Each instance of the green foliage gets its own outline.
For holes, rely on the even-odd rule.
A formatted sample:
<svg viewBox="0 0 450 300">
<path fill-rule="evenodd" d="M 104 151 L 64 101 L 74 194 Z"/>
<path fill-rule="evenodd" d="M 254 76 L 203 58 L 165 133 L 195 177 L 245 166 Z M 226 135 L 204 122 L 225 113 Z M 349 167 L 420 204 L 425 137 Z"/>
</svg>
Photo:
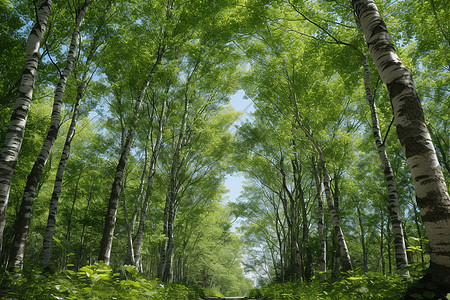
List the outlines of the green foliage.
<svg viewBox="0 0 450 300">
<path fill-rule="evenodd" d="M 323 299 L 400 299 L 404 294 L 406 290 L 408 282 L 402 277 L 397 275 L 393 275 L 386 277 L 379 273 L 364 273 L 360 271 L 347 272 L 339 281 L 331 282 L 322 282 L 316 279 L 309 283 L 298 283 L 272 284 L 264 286 L 259 289 L 252 290 L 249 297 L 255 297 L 266 299 Z"/>
<path fill-rule="evenodd" d="M 68 270 L 62 271 L 54 275 L 50 275 L 37 271 L 25 276 L 17 274 L 13 275 L 4 272 L 0 278 L 0 283 L 5 297 L 16 299 L 151 299 L 160 300 L 167 299 L 182 300 L 195 299 L 206 293 L 201 289 L 177 284 L 163 283 L 158 280 L 147 280 L 142 277 L 134 266 L 122 266 L 115 272 L 111 267 L 101 263 L 83 267 L 77 271 L 71 270 L 74 265 L 68 265 Z"/>
</svg>

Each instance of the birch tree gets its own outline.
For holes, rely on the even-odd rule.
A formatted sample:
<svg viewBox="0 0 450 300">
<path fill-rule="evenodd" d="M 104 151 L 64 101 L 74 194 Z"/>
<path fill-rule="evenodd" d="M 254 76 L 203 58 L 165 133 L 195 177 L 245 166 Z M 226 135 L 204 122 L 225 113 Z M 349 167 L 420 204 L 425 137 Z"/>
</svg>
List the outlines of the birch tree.
<svg viewBox="0 0 450 300">
<path fill-rule="evenodd" d="M 5 216 L 8 203 L 12 177 L 18 158 L 23 139 L 27 118 L 33 95 L 34 87 L 38 65 L 40 58 L 39 51 L 42 39 L 47 29 L 47 23 L 51 12 L 52 0 L 44 0 L 39 5 L 36 16 L 36 21 L 28 37 L 26 45 L 26 57 L 25 66 L 18 89 L 19 95 L 16 101 L 14 109 L 0 154 L 0 251 L 2 250 L 3 244 L 3 234 L 6 221 Z"/>
<path fill-rule="evenodd" d="M 150 69 L 146 73 L 145 77 L 139 90 L 139 93 L 134 103 L 133 113 L 134 115 L 126 131 L 121 149 L 121 152 L 117 166 L 114 179 L 112 186 L 105 218 L 105 224 L 102 239 L 100 243 L 100 249 L 98 259 L 102 261 L 106 264 L 110 264 L 110 258 L 114 231 L 116 222 L 118 205 L 121 191 L 123 184 L 123 178 L 136 128 L 142 108 L 142 102 L 147 92 L 149 85 L 153 82 L 155 74 L 160 66 L 167 49 L 168 37 L 169 33 L 165 31 L 164 27 L 159 27 L 158 39 L 154 47 L 154 60 L 149 64 Z M 169 21 L 171 17 L 172 1 L 168 1 L 164 17 Z"/>
<path fill-rule="evenodd" d="M 389 159 L 387 155 L 385 143 L 382 139 L 377 110 L 373 96 L 373 93 L 371 88 L 370 71 L 366 56 L 362 55 L 362 60 L 364 71 L 364 81 L 366 94 L 366 98 L 368 101 L 371 113 L 372 129 L 379 157 L 383 166 L 384 174 L 388 186 L 389 198 L 389 204 L 388 208 L 394 235 L 395 251 L 396 263 L 399 274 L 409 276 L 409 272 L 404 268 L 408 266 L 408 261 L 406 255 L 406 249 L 401 219 L 400 216 L 398 196 L 394 173 Z"/>
<path fill-rule="evenodd" d="M 374 95 L 371 88 L 370 71 L 366 56 L 357 47 L 350 43 L 342 41 L 337 35 L 332 33 L 331 29 L 327 29 L 325 26 L 320 24 L 304 14 L 298 7 L 291 2 L 289 3 L 293 9 L 325 35 L 323 42 L 334 44 L 341 46 L 345 46 L 361 56 L 364 73 L 364 83 L 366 94 L 366 98 L 370 108 L 371 114 L 372 130 L 379 157 L 382 164 L 389 194 L 389 201 L 388 208 L 394 233 L 397 269 L 400 274 L 409 276 L 409 272 L 404 268 L 408 266 L 406 255 L 406 249 L 403 231 L 401 225 L 401 220 L 399 208 L 399 198 L 395 181 L 394 173 L 392 169 L 391 164 L 386 152 L 386 146 L 382 140 L 380 126 L 378 119 L 377 108 L 376 110 Z"/>
<path fill-rule="evenodd" d="M 55 92 L 51 122 L 44 142 L 40 153 L 28 177 L 19 213 L 15 224 L 13 241 L 11 247 L 8 263 L 9 270 L 22 269 L 24 251 L 32 213 L 32 208 L 36 195 L 36 191 L 39 181 L 41 175 L 48 158 L 49 157 L 54 143 L 57 137 L 60 125 L 62 101 L 68 78 L 71 74 L 76 57 L 76 53 L 78 46 L 81 25 L 85 17 L 88 2 L 84 2 L 77 11 L 74 29 L 73 28 L 72 37 L 67 56 L 66 65 L 60 76 Z"/>
<path fill-rule="evenodd" d="M 430 265 L 433 275 L 441 277 L 448 287 L 443 289 L 449 292 L 450 280 L 450 230 L 450 199 L 447 188 L 426 123 L 418 95 L 412 77 L 411 71 L 403 65 L 392 44 L 385 24 L 374 2 L 370 0 L 354 0 L 352 2 L 355 13 L 361 25 L 371 54 L 381 78 L 386 85 L 390 96 L 398 136 L 403 148 L 412 175 L 416 193 L 416 198 L 429 239 L 431 260 Z"/>
</svg>

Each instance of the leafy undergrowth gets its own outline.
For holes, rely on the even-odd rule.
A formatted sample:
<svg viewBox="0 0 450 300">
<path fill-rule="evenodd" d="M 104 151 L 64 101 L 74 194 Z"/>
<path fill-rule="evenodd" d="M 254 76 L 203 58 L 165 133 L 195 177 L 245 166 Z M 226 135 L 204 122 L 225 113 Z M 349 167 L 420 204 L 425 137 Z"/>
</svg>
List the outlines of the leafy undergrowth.
<svg viewBox="0 0 450 300">
<path fill-rule="evenodd" d="M 305 300 L 310 299 L 331 299 L 401 299 L 404 295 L 408 286 L 408 281 L 403 277 L 397 275 L 393 275 L 386 277 L 379 273 L 364 273 L 360 271 L 354 271 L 348 273 L 338 281 L 332 282 L 320 282 L 317 278 L 309 283 L 295 283 L 271 284 L 258 289 L 253 290 L 250 294 L 250 298 L 259 298 L 276 300 L 281 299 L 288 299 L 292 300 L 299 299 Z"/>
<path fill-rule="evenodd" d="M 122 266 L 117 274 L 108 266 L 102 263 L 98 263 L 93 265 L 84 267 L 77 271 L 66 270 L 53 275 L 45 275 L 40 272 L 36 272 L 27 276 L 3 274 L 0 278 L 0 298 L 15 299 L 146 299 L 165 300 L 169 299 L 178 300 L 186 300 L 197 299 L 201 296 L 208 295 L 215 292 L 197 287 L 163 283 L 158 280 L 148 280 L 139 275 L 138 272 L 134 266 Z"/>
</svg>

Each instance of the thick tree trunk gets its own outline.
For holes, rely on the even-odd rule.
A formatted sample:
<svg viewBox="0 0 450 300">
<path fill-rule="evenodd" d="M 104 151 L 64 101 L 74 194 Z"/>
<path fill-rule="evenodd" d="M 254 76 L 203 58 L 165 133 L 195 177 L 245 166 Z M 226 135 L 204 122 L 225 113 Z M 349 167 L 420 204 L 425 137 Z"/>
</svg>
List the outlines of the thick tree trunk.
<svg viewBox="0 0 450 300">
<path fill-rule="evenodd" d="M 389 158 L 388 158 L 385 145 L 382 140 L 377 110 L 371 88 L 370 71 L 366 56 L 362 55 L 362 62 L 364 69 L 364 79 L 366 95 L 371 112 L 372 128 L 373 134 L 379 157 L 383 167 L 385 179 L 388 187 L 389 199 L 389 203 L 388 208 L 394 236 L 395 252 L 396 264 L 398 273 L 401 275 L 409 276 L 409 271 L 405 269 L 408 265 L 406 249 L 404 240 L 398 201 L 398 194 L 394 175 Z"/>
<path fill-rule="evenodd" d="M 40 59 L 39 54 L 40 44 L 46 30 L 48 20 L 51 12 L 52 0 L 43 0 L 40 4 L 36 17 L 37 20 L 32 29 L 28 37 L 26 45 L 26 58 L 25 65 L 19 87 L 19 95 L 16 101 L 12 116 L 10 122 L 0 154 L 0 253 L 3 245 L 3 234 L 6 222 L 6 210 L 9 198 L 12 177 L 17 163 L 19 153 L 23 140 L 27 119 L 32 98 L 38 65 Z"/>
<path fill-rule="evenodd" d="M 416 198 L 428 236 L 430 248 L 430 266 L 433 276 L 441 278 L 447 287 L 442 289 L 450 292 L 450 198 L 440 165 L 438 161 L 431 137 L 426 125 L 422 108 L 412 77 L 411 71 L 401 63 L 390 40 L 386 26 L 373 0 L 352 0 L 354 10 L 364 32 L 369 49 L 378 71 L 389 92 L 398 136 L 405 154 L 413 178 L 416 194 Z"/>
<path fill-rule="evenodd" d="M 65 167 L 70 154 L 70 150 L 71 144 L 75 131 L 80 101 L 84 92 L 84 88 L 85 84 L 82 84 L 79 89 L 77 96 L 77 101 L 74 107 L 72 117 L 71 123 L 68 130 L 61 158 L 58 167 L 54 184 L 53 192 L 51 198 L 46 230 L 43 242 L 43 248 L 41 256 L 41 263 L 44 268 L 49 268 L 51 257 L 52 243 L 56 222 L 57 206 L 60 195 Z"/>
<path fill-rule="evenodd" d="M 129 129 L 128 129 L 116 170 L 114 179 L 111 190 L 108 208 L 105 219 L 105 224 L 102 237 L 98 259 L 109 265 L 114 231 L 116 222 L 117 211 L 119 199 L 123 181 L 123 178 L 129 155 L 134 134 L 135 129 L 142 106 L 142 101 L 146 93 L 148 87 L 153 78 L 155 72 L 161 63 L 164 54 L 166 50 L 166 45 L 160 45 L 155 63 L 150 71 L 148 76 L 141 89 L 139 96 L 136 100 L 134 108 L 135 117 L 134 117 Z"/>
<path fill-rule="evenodd" d="M 68 78 L 71 74 L 76 57 L 76 53 L 79 42 L 80 27 L 84 19 L 88 3 L 86 1 L 78 11 L 75 27 L 72 34 L 72 37 L 66 61 L 66 65 L 61 75 L 55 91 L 53 107 L 50 126 L 47 133 L 47 136 L 43 144 L 42 148 L 28 177 L 21 205 L 14 229 L 14 236 L 10 252 L 8 267 L 11 270 L 22 268 L 23 258 L 32 212 L 32 208 L 36 195 L 36 190 L 42 173 L 53 146 L 58 134 L 61 116 L 60 115 L 62 104 L 62 100 Z"/>
</svg>

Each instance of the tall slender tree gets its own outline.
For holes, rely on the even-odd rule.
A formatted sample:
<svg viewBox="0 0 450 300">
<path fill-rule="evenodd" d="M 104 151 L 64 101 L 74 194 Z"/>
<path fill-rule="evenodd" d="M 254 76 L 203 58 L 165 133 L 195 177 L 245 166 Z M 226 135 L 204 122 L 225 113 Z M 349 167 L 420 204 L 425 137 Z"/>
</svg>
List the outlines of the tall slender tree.
<svg viewBox="0 0 450 300">
<path fill-rule="evenodd" d="M 89 2 L 85 1 L 77 11 L 75 25 L 72 34 L 71 42 L 69 46 L 66 62 L 66 66 L 60 76 L 55 92 L 53 107 L 50 126 L 40 152 L 27 179 L 27 183 L 25 188 L 21 205 L 16 221 L 14 229 L 14 237 L 12 242 L 8 264 L 9 270 L 22 269 L 24 252 L 29 229 L 29 225 L 31 220 L 33 203 L 36 197 L 36 191 L 42 173 L 52 150 L 53 145 L 57 137 L 60 125 L 62 101 L 68 78 L 72 71 L 74 63 L 76 59 L 76 54 L 79 42 L 80 28 L 85 16 Z"/>
<path fill-rule="evenodd" d="M 134 104 L 134 112 L 135 116 L 126 133 L 125 139 L 117 166 L 109 200 L 108 207 L 105 219 L 105 224 L 103 232 L 103 236 L 100 244 L 99 259 L 106 264 L 110 264 L 110 256 L 112 245 L 113 237 L 116 221 L 118 205 L 123 182 L 124 174 L 130 152 L 136 126 L 142 106 L 142 102 L 149 86 L 153 79 L 155 73 L 161 63 L 162 59 L 167 48 L 165 44 L 161 43 L 157 49 L 156 59 L 151 69 L 147 78 L 141 88 L 139 95 Z"/>
<path fill-rule="evenodd" d="M 2 250 L 3 244 L 3 234 L 6 222 L 6 210 L 8 202 L 12 178 L 18 159 L 20 149 L 22 144 L 29 111 L 33 95 L 34 87 L 38 65 L 40 58 L 39 51 L 42 39 L 46 31 L 49 17 L 51 12 L 52 0 L 43 0 L 39 5 L 36 15 L 36 21 L 28 37 L 26 45 L 26 57 L 25 66 L 18 90 L 19 95 L 16 101 L 12 116 L 0 154 L 0 251 Z"/>
<path fill-rule="evenodd" d="M 164 101 L 162 105 L 161 111 L 158 117 L 158 130 L 156 140 L 154 145 L 152 148 L 152 154 L 149 167 L 147 179 L 147 184 L 145 196 L 142 204 L 140 213 L 138 229 L 133 241 L 134 251 L 134 260 L 137 267 L 141 270 L 143 269 L 138 267 L 141 266 L 141 251 L 144 232 L 144 228 L 147 217 L 147 212 L 150 202 L 152 194 L 152 190 L 155 176 L 158 159 L 161 149 L 163 133 L 165 119 L 166 101 Z"/>
<path fill-rule="evenodd" d="M 389 200 L 388 208 L 390 215 L 390 221 L 392 225 L 394 236 L 395 250 L 396 264 L 399 274 L 409 276 L 409 272 L 406 268 L 408 264 L 406 249 L 399 207 L 398 193 L 396 185 L 394 173 L 389 159 L 387 155 L 385 143 L 382 139 L 377 110 L 375 103 L 374 96 L 371 88 L 370 71 L 366 56 L 362 54 L 362 62 L 364 70 L 364 81 L 366 94 L 366 98 L 368 101 L 371 113 L 372 131 L 380 160 L 383 166 L 384 175 L 388 186 Z"/>
<path fill-rule="evenodd" d="M 446 292 L 450 292 L 450 230 L 450 198 L 441 168 L 426 124 L 419 97 L 414 84 L 411 71 L 401 62 L 390 40 L 387 28 L 373 0 L 353 0 L 352 2 L 355 13 L 362 28 L 371 54 L 381 78 L 386 85 L 389 92 L 399 139 L 406 157 L 413 180 L 416 193 L 416 198 L 427 233 L 430 245 L 430 253 L 431 259 L 430 266 L 433 276 L 440 276 L 447 286 L 441 289 Z"/>
<path fill-rule="evenodd" d="M 72 119 L 66 137 L 63 150 L 56 174 L 53 191 L 50 202 L 49 214 L 46 228 L 46 232 L 44 236 L 41 260 L 42 265 L 46 270 L 50 264 L 53 237 L 55 229 L 57 209 L 58 202 L 61 191 L 65 167 L 70 154 L 71 143 L 75 132 L 79 110 L 81 100 L 84 94 L 84 90 L 86 85 L 86 78 L 83 78 L 77 92 L 77 98 L 72 113 Z"/>
</svg>

